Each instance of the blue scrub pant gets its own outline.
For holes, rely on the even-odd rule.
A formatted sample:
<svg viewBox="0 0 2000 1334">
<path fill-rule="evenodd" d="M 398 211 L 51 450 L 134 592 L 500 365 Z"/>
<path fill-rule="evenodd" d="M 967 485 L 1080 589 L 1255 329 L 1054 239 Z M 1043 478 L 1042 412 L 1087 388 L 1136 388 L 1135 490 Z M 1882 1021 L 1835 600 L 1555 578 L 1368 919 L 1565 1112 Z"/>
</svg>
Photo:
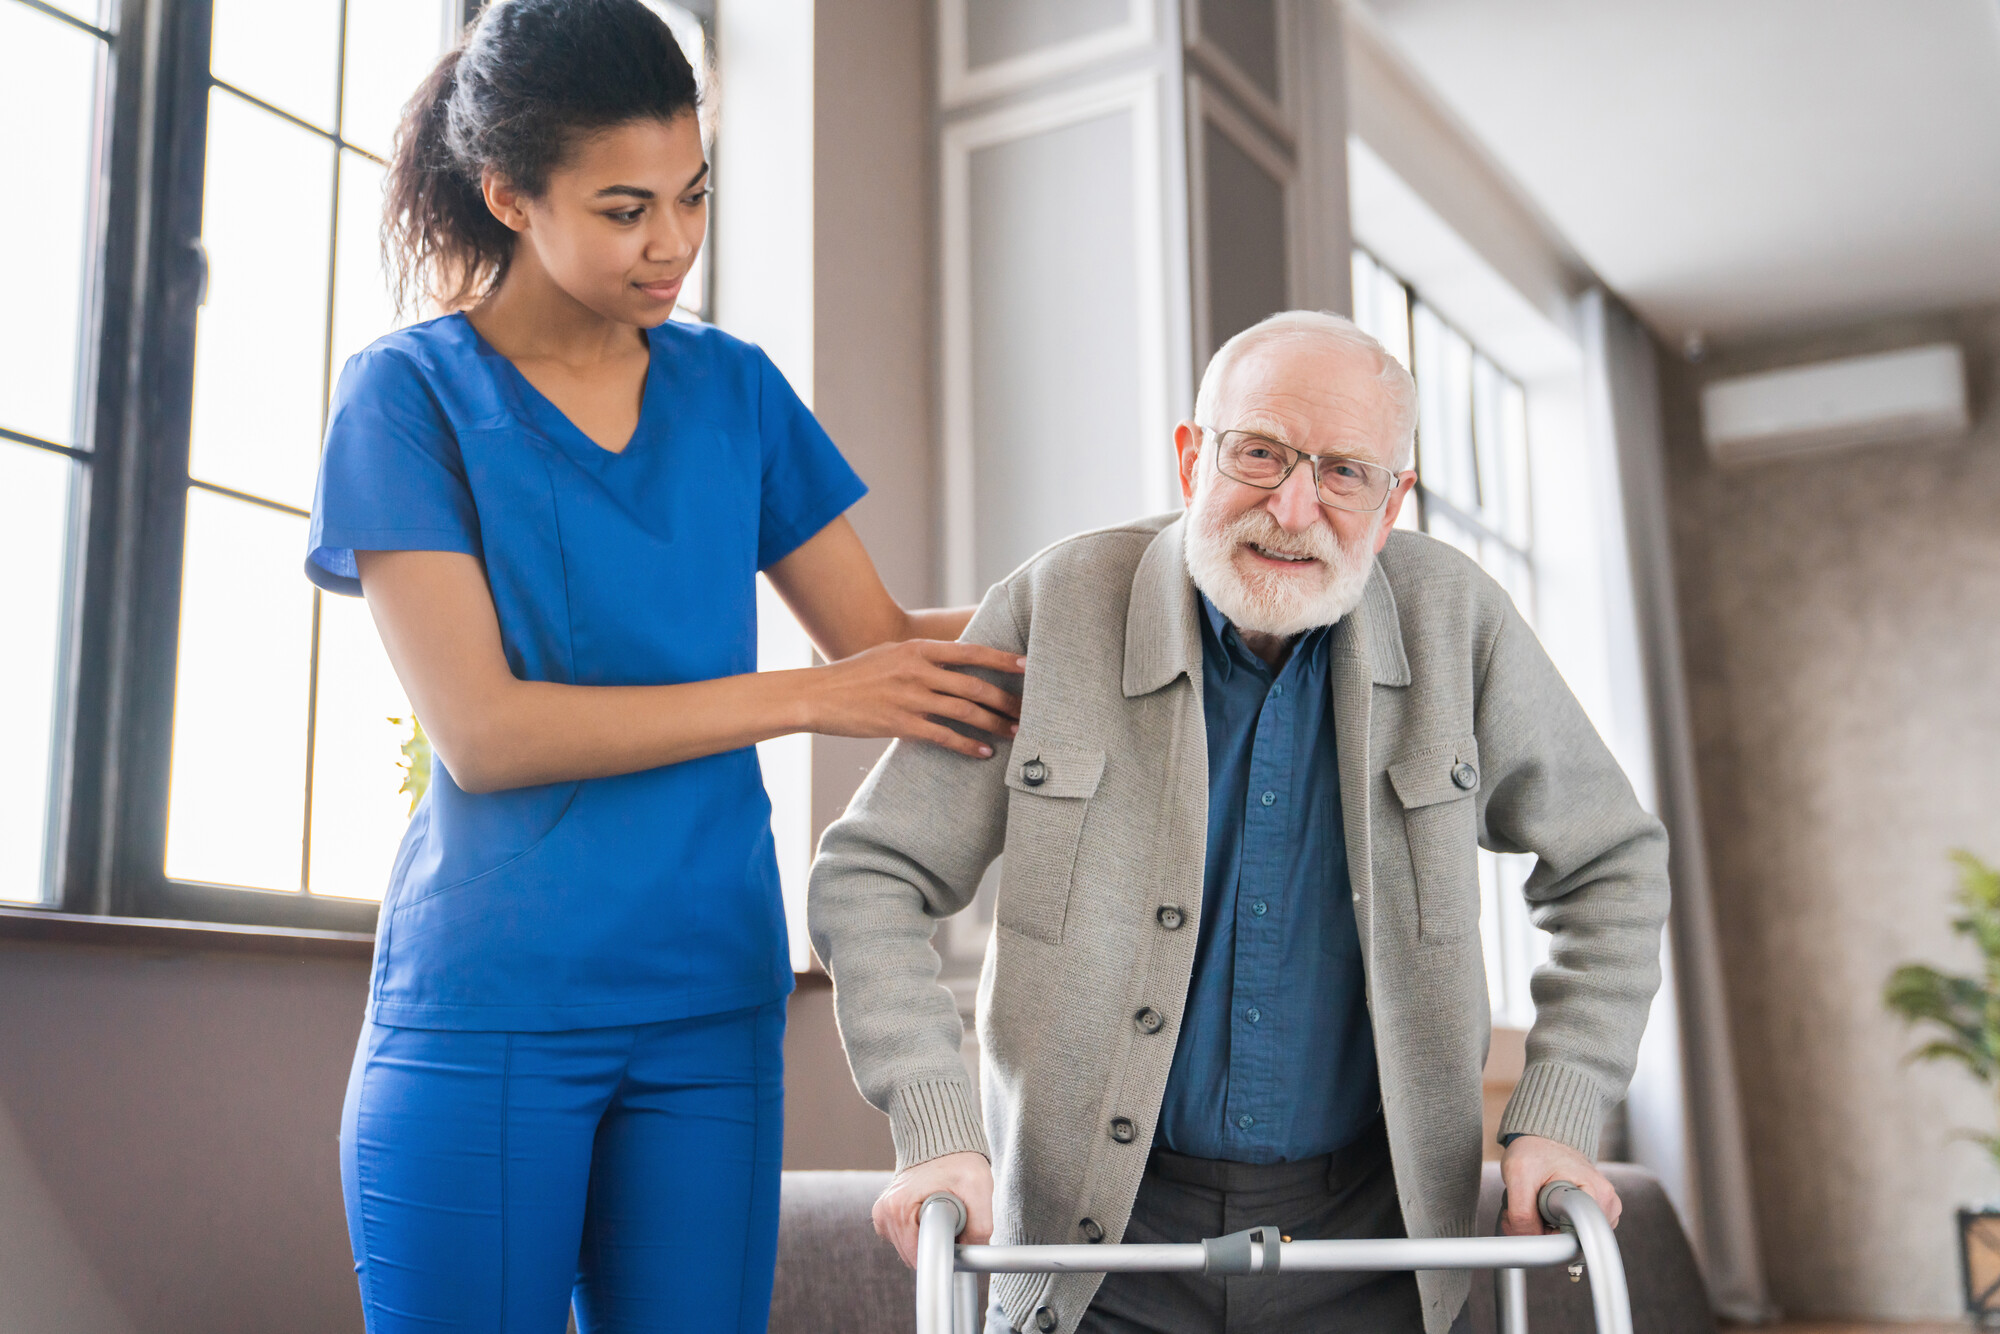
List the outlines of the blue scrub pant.
<svg viewBox="0 0 2000 1334">
<path fill-rule="evenodd" d="M 759 1334 L 766 1329 L 775 1263 L 782 1139 L 784 1001 L 756 1008 L 655 1024 L 546 1033 L 470 1032 L 364 1026 L 348 1088 L 340 1141 L 343 1188 L 368 1334 L 563 1334 L 573 1295 L 580 1334 L 631 1334 L 686 1330 Z"/>
</svg>

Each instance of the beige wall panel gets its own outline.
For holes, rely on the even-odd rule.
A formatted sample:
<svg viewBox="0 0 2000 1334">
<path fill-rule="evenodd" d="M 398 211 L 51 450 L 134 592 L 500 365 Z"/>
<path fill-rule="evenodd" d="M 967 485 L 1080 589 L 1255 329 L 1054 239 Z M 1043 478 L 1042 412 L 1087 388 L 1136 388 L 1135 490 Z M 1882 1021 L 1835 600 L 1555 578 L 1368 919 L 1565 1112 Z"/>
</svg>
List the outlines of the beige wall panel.
<svg viewBox="0 0 2000 1334">
<path fill-rule="evenodd" d="M 973 70 L 1017 57 L 1030 56 L 1056 46 L 1104 33 L 1128 22 L 1129 0 L 945 0 L 963 6 L 967 62 Z"/>
<path fill-rule="evenodd" d="M 814 410 L 871 490 L 850 514 L 893 595 L 912 606 L 932 605 L 936 598 L 934 419 L 935 339 L 931 226 L 934 192 L 931 143 L 930 4 L 923 0 L 819 0 L 815 26 Z"/>
<path fill-rule="evenodd" d="M 1958 1310 L 1953 1208 L 2000 1194 L 2000 1179 L 1975 1147 L 1949 1139 L 1955 1126 L 1993 1128 L 1993 1101 L 1958 1069 L 1902 1064 L 1914 1039 L 1882 1010 L 1881 985 L 1897 962 L 1920 958 L 1972 970 L 1972 952 L 1948 933 L 1953 873 L 1944 856 L 1957 845 L 2000 859 L 2000 808 L 1993 777 L 2000 721 L 2000 309 L 1731 350 L 1698 367 L 1662 362 L 1675 545 L 1703 803 L 1760 1222 L 1774 1299 L 1788 1315 L 1945 1319 Z M 1703 455 L 1694 396 L 1709 378 L 1950 337 L 1965 343 L 1978 415 L 1971 436 L 1954 444 L 1872 448 L 1718 472 Z"/>
<path fill-rule="evenodd" d="M 1202 238 L 1205 263 L 1206 325 L 1201 351 L 1210 355 L 1234 334 L 1294 304 L 1290 296 L 1287 184 L 1214 122 L 1204 118 L 1201 124 L 1200 173 L 1205 197 L 1197 203 L 1203 214 Z"/>
<path fill-rule="evenodd" d="M 975 582 L 981 591 L 1046 544 L 1068 535 L 1146 512 L 1144 336 L 1134 238 L 1139 225 L 1133 163 L 1139 151 L 1133 111 L 1118 110 L 975 149 L 969 155 L 970 350 Z"/>
<path fill-rule="evenodd" d="M 1191 6 L 1198 37 L 1210 43 L 1272 104 L 1282 103 L 1284 90 L 1280 74 L 1284 56 L 1280 48 L 1281 20 L 1279 0 L 1194 0 Z"/>
</svg>

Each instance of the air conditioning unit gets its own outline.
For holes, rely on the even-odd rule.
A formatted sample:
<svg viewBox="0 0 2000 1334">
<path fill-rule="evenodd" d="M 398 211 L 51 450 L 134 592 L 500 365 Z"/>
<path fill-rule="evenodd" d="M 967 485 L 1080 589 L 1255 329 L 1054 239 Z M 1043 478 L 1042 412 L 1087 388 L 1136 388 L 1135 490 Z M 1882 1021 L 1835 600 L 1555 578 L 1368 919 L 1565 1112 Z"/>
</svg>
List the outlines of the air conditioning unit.
<svg viewBox="0 0 2000 1334">
<path fill-rule="evenodd" d="M 1724 464 L 1869 444 L 1896 443 L 1961 434 L 1971 426 L 1963 354 L 1958 344 L 1942 343 L 1881 354 L 1865 355 L 1714 381 L 1703 389 L 1701 399 L 1704 436 L 1712 457 Z"/>
</svg>

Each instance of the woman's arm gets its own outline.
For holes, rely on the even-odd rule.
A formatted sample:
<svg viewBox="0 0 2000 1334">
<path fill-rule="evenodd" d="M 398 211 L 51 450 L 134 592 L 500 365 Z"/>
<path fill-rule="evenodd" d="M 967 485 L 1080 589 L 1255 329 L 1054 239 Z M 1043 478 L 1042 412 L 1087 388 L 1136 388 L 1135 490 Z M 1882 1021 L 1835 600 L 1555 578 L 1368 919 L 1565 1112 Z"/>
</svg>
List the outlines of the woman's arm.
<svg viewBox="0 0 2000 1334">
<path fill-rule="evenodd" d="M 587 687 L 518 680 L 505 660 L 497 619 L 483 570 L 475 557 L 450 552 L 356 552 L 363 589 L 389 657 L 440 758 L 462 789 L 481 792 L 639 771 L 734 749 L 791 732 L 926 740 L 975 757 L 991 755 L 991 747 L 943 724 L 942 718 L 995 735 L 1011 735 L 1018 700 L 980 678 L 952 668 L 975 667 L 1014 675 L 1026 664 L 1018 657 L 979 645 L 918 641 L 878 645 L 822 667 L 663 686 Z M 843 644 L 856 632 L 838 613 L 831 618 Z"/>
<path fill-rule="evenodd" d="M 765 572 L 824 659 L 834 661 L 880 644 L 912 639 L 955 640 L 960 636 L 976 607 L 905 611 L 887 591 L 869 555 L 846 517 L 840 516 Z"/>
</svg>

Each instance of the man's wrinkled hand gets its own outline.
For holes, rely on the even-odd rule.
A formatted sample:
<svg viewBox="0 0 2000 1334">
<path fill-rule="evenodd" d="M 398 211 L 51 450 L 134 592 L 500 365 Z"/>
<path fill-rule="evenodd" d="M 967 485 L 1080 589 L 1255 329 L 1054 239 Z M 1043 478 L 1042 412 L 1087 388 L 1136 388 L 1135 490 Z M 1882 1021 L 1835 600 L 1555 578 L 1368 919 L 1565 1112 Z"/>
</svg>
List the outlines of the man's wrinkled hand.
<svg viewBox="0 0 2000 1334">
<path fill-rule="evenodd" d="M 990 1164 L 984 1155 L 974 1152 L 958 1152 L 923 1162 L 897 1172 L 873 1206 L 872 1217 L 876 1232 L 893 1244 L 906 1265 L 915 1268 L 920 1211 L 926 1199 L 944 1191 L 955 1196 L 965 1205 L 969 1221 L 957 1239 L 963 1244 L 985 1244 L 991 1237 L 993 1181 Z"/>
<path fill-rule="evenodd" d="M 1538 1214 L 1538 1199 L 1543 1188 L 1552 1181 L 1567 1181 L 1581 1188 L 1592 1197 L 1615 1228 L 1623 1206 L 1614 1188 L 1590 1159 L 1567 1145 L 1541 1136 L 1523 1135 L 1513 1140 L 1504 1151 L 1500 1169 L 1507 1203 L 1500 1230 L 1507 1235 L 1536 1235 L 1549 1231 Z"/>
</svg>

